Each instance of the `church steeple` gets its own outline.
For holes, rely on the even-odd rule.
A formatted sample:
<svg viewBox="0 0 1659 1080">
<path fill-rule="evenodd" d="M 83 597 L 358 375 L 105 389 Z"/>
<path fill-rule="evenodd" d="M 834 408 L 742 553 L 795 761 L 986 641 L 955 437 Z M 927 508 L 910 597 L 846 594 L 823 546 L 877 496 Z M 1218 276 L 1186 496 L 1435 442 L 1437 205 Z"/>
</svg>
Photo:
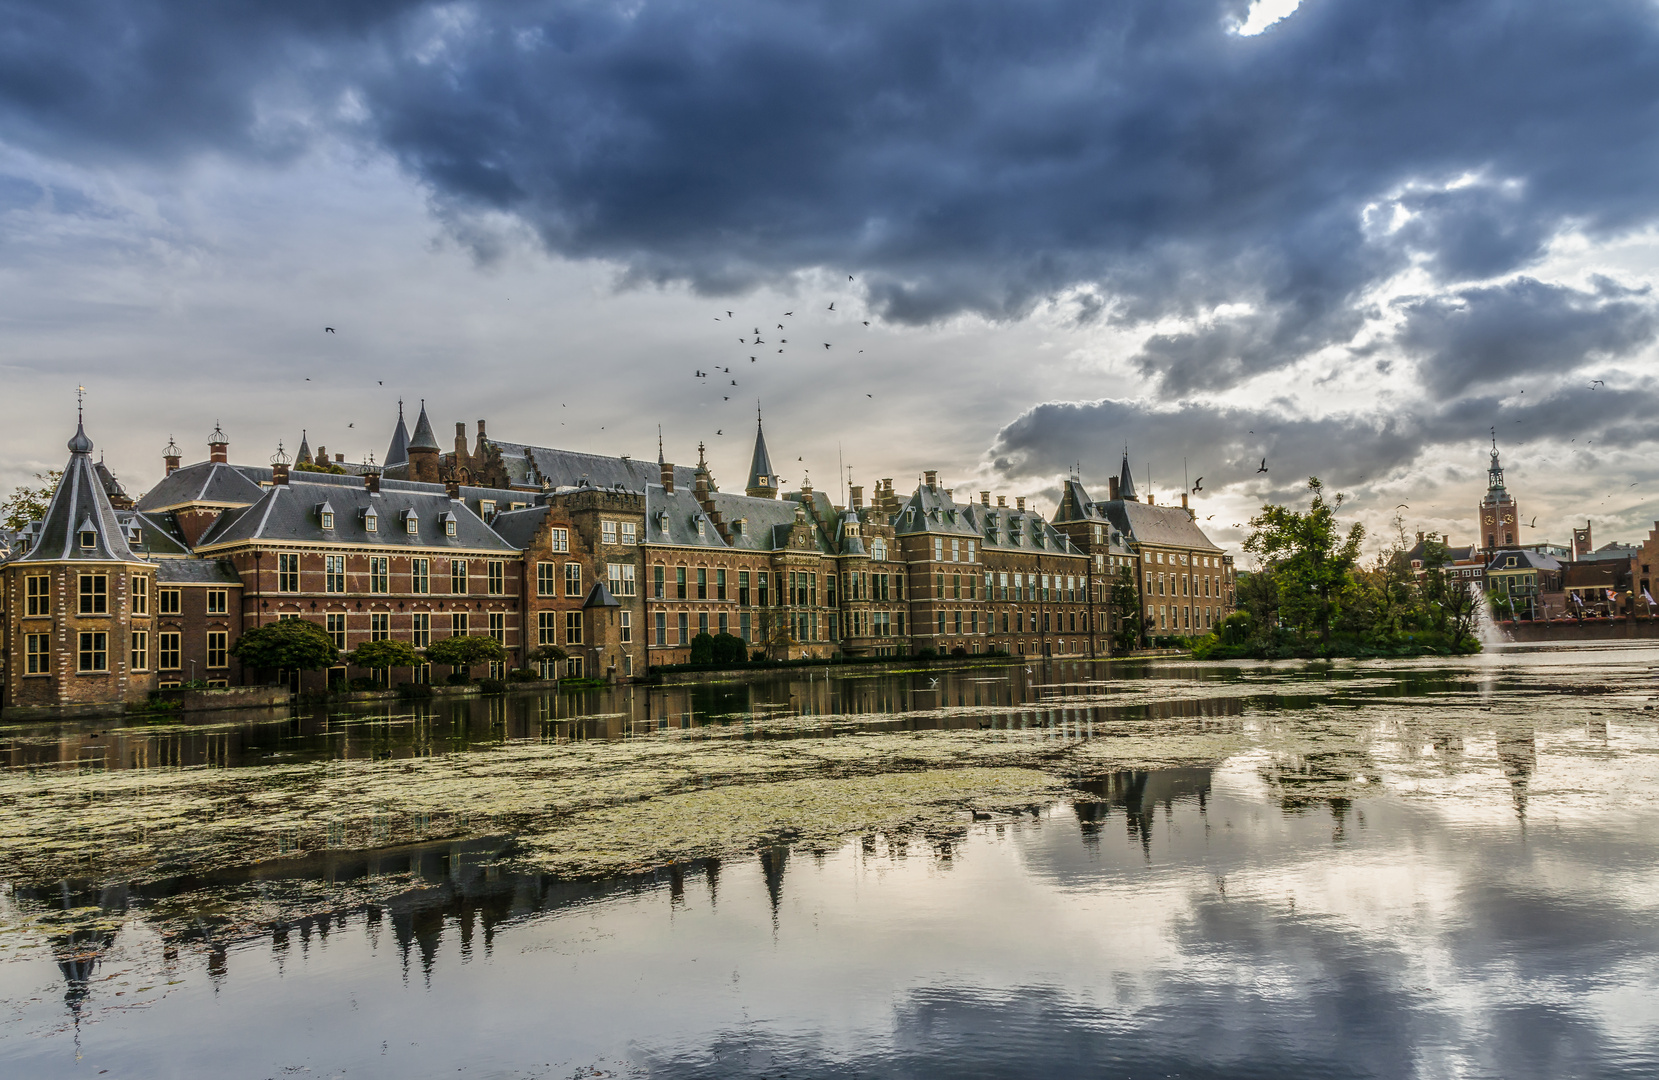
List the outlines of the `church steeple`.
<svg viewBox="0 0 1659 1080">
<path fill-rule="evenodd" d="M 773 472 L 764 438 L 760 410 L 757 402 L 757 431 L 754 451 L 746 494 L 751 497 L 764 498 L 777 498 L 777 478 Z"/>
<path fill-rule="evenodd" d="M 1127 453 L 1126 447 L 1123 455 L 1118 486 L 1118 498 L 1127 501 L 1139 501 L 1133 482 L 1132 471 Z"/>
<path fill-rule="evenodd" d="M 1516 500 L 1505 488 L 1504 474 L 1495 440 L 1495 429 L 1488 468 L 1489 487 L 1477 511 L 1477 546 L 1488 552 L 1516 546 L 1519 542 L 1520 516 Z"/>
</svg>

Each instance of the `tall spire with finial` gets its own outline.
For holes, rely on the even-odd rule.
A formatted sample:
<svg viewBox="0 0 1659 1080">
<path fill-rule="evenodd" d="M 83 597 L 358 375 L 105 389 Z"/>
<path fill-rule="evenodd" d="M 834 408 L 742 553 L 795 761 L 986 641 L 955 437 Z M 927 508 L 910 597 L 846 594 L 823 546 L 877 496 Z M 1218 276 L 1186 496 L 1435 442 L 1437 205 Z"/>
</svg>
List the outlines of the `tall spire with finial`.
<svg viewBox="0 0 1659 1080">
<path fill-rule="evenodd" d="M 77 431 L 68 444 L 68 448 L 72 453 L 89 455 L 93 448 L 93 443 L 84 431 L 84 399 L 85 389 L 84 385 L 78 385 L 76 389 L 77 405 Z"/>
<path fill-rule="evenodd" d="M 760 404 L 757 399 L 757 432 L 749 479 L 746 494 L 751 497 L 764 498 L 776 498 L 778 481 L 773 471 L 763 434 Z"/>
<path fill-rule="evenodd" d="M 409 463 L 410 438 L 404 421 L 403 404 L 401 397 L 398 402 L 398 417 L 390 445 L 384 459 L 385 467 L 390 468 Z"/>
</svg>

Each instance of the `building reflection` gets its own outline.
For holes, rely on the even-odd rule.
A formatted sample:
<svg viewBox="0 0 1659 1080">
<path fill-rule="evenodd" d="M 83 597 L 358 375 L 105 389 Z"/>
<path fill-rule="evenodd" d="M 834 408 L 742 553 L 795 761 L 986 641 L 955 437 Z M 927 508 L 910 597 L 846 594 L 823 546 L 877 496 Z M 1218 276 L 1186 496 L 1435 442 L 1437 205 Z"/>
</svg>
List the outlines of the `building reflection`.
<svg viewBox="0 0 1659 1080">
<path fill-rule="evenodd" d="M 1076 785 L 1090 798 L 1075 800 L 1073 806 L 1086 844 L 1094 846 L 1113 809 L 1122 811 L 1130 840 L 1139 843 L 1146 857 L 1150 858 L 1155 814 L 1160 805 L 1168 815 L 1178 802 L 1194 801 L 1202 815 L 1207 812 L 1212 770 L 1207 768 L 1178 768 L 1159 770 L 1126 770 Z"/>
</svg>

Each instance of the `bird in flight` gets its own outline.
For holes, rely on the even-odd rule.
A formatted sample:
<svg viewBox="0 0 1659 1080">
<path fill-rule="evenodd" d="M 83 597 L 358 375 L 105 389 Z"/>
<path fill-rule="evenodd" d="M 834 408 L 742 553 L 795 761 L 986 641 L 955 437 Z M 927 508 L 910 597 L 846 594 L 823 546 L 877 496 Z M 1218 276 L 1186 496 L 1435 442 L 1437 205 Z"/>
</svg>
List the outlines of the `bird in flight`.
<svg viewBox="0 0 1659 1080">
<path fill-rule="evenodd" d="M 354 422 L 352 423 L 348 423 L 348 428 L 354 428 Z"/>
<path fill-rule="evenodd" d="M 752 356 L 751 355 L 750 359 L 752 363 L 756 361 L 756 357 Z"/>
<path fill-rule="evenodd" d="M 873 398 L 873 394 L 867 393 L 867 398 Z"/>
<path fill-rule="evenodd" d="M 848 274 L 848 280 L 851 281 L 855 280 L 853 275 Z"/>
<path fill-rule="evenodd" d="M 332 334 L 336 333 L 335 329 L 331 327 L 325 327 L 325 332 Z"/>
<path fill-rule="evenodd" d="M 786 316 L 792 316 L 794 312 L 790 311 L 783 314 Z"/>
<path fill-rule="evenodd" d="M 1197 478 L 1191 492 L 1191 493 L 1195 494 L 1202 490 L 1202 483 L 1203 477 L 1201 476 Z"/>
<path fill-rule="evenodd" d="M 1213 514 L 1206 517 L 1206 521 L 1212 520 L 1214 516 Z"/>
<path fill-rule="evenodd" d="M 827 349 L 831 349 L 831 345 L 828 343 L 824 343 L 824 347 Z"/>
<path fill-rule="evenodd" d="M 1592 381 L 1591 385 L 1605 385 L 1604 380 L 1597 379 Z"/>
<path fill-rule="evenodd" d="M 835 305 L 833 301 L 828 305 L 828 310 L 832 311 L 835 310 Z"/>
<path fill-rule="evenodd" d="M 733 312 L 729 311 L 728 310 L 727 315 L 729 317 L 733 316 Z"/>
<path fill-rule="evenodd" d="M 868 320 L 866 320 L 862 322 L 864 326 L 868 327 L 870 324 Z"/>
<path fill-rule="evenodd" d="M 1398 504 L 1395 509 L 1409 508 L 1409 504 Z"/>
<path fill-rule="evenodd" d="M 384 385 L 383 380 L 377 380 L 377 385 L 383 386 Z"/>
<path fill-rule="evenodd" d="M 736 381 L 732 379 L 730 385 L 735 386 L 737 385 Z"/>
<path fill-rule="evenodd" d="M 1265 473 L 1269 471 L 1266 462 L 1265 458 L 1263 458 L 1259 467 L 1256 471 L 1259 473 Z"/>
<path fill-rule="evenodd" d="M 716 431 L 717 436 L 723 436 L 723 429 L 720 429 Z"/>
</svg>

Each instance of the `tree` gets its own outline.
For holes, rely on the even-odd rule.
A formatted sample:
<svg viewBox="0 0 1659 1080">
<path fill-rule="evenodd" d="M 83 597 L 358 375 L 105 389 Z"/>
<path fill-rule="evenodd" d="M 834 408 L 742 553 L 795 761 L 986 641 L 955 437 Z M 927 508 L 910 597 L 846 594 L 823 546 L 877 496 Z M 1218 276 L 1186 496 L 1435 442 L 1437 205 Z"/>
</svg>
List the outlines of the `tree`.
<svg viewBox="0 0 1659 1080">
<path fill-rule="evenodd" d="M 564 648 L 550 644 L 540 646 L 528 652 L 525 659 L 529 662 L 555 662 L 567 659 L 569 654 Z"/>
<path fill-rule="evenodd" d="M 328 633 L 318 624 L 302 619 L 284 619 L 244 631 L 230 650 L 246 667 L 256 670 L 320 670 L 338 662 L 339 653 Z"/>
<path fill-rule="evenodd" d="M 1344 604 L 1354 599 L 1355 581 L 1353 573 L 1365 535 L 1363 526 L 1355 522 L 1344 536 L 1334 514 L 1345 498 L 1339 493 L 1331 504 L 1325 501 L 1322 482 L 1315 476 L 1307 481 L 1312 500 L 1306 513 L 1268 503 L 1250 523 L 1255 530 L 1243 545 L 1261 560 L 1263 573 L 1270 576 L 1277 591 L 1280 621 L 1304 635 L 1313 634 L 1322 645 L 1330 642 L 1332 627 Z"/>
<path fill-rule="evenodd" d="M 713 663 L 722 666 L 735 666 L 745 663 L 747 656 L 746 645 L 741 638 L 725 632 L 714 635 L 713 642 Z"/>
<path fill-rule="evenodd" d="M 425 649 L 425 657 L 428 662 L 458 669 L 468 669 L 479 663 L 504 661 L 507 656 L 505 648 L 491 636 L 453 636 L 435 641 Z"/>
<path fill-rule="evenodd" d="M 1129 652 L 1140 645 L 1142 620 L 1140 599 L 1135 586 L 1135 572 L 1130 566 L 1120 566 L 1111 589 L 1111 609 L 1118 622 L 1118 628 L 1113 635 L 1113 651 L 1118 652 Z"/>
<path fill-rule="evenodd" d="M 714 661 L 714 637 L 705 631 L 694 636 L 690 644 L 690 663 L 694 665 L 711 665 Z"/>
<path fill-rule="evenodd" d="M 388 669 L 396 667 L 415 667 L 423 663 L 420 654 L 407 642 L 391 639 L 385 639 L 363 643 L 347 657 L 354 666 L 372 669 Z"/>
<path fill-rule="evenodd" d="M 35 478 L 43 483 L 39 487 L 19 486 L 8 500 L 0 504 L 0 527 L 10 531 L 17 531 L 44 517 L 57 485 L 63 474 L 61 470 L 53 470 L 45 474 L 36 473 Z"/>
</svg>

